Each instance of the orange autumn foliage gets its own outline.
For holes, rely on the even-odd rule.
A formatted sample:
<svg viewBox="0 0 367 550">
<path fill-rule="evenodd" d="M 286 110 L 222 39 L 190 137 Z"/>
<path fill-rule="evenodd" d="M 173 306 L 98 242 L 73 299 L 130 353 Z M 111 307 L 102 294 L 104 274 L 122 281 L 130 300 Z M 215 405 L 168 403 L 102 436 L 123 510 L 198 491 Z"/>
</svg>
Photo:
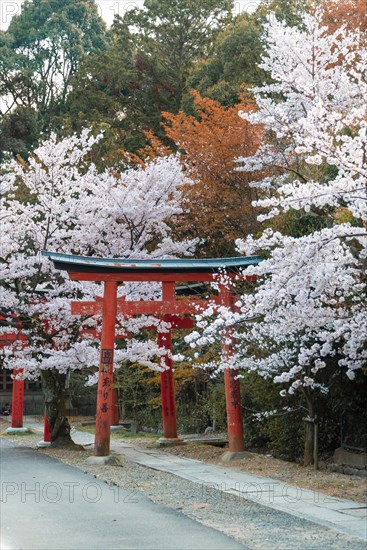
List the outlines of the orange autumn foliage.
<svg viewBox="0 0 367 550">
<path fill-rule="evenodd" d="M 238 116 L 239 110 L 248 111 L 254 109 L 253 103 L 241 96 L 241 103 L 233 107 L 224 107 L 218 102 L 208 98 L 202 98 L 198 92 L 192 91 L 197 117 L 191 116 L 181 112 L 177 114 L 163 113 L 166 134 L 176 145 L 182 153 L 182 157 L 190 177 L 195 183 L 187 186 L 184 193 L 186 214 L 184 222 L 180 229 L 185 233 L 205 239 L 204 248 L 206 255 L 223 256 L 235 253 L 234 240 L 256 231 L 258 227 L 256 217 L 258 213 L 251 203 L 258 198 L 257 191 L 248 185 L 254 178 L 253 174 L 237 171 L 235 159 L 241 156 L 248 156 L 254 154 L 261 142 L 263 135 L 262 128 L 253 126 Z"/>
<path fill-rule="evenodd" d="M 328 27 L 330 32 L 334 32 L 343 25 L 346 25 L 347 29 L 352 30 L 360 29 L 361 33 L 366 33 L 367 29 L 367 11 L 366 0 L 326 0 L 323 6 L 324 10 L 324 22 Z"/>
</svg>

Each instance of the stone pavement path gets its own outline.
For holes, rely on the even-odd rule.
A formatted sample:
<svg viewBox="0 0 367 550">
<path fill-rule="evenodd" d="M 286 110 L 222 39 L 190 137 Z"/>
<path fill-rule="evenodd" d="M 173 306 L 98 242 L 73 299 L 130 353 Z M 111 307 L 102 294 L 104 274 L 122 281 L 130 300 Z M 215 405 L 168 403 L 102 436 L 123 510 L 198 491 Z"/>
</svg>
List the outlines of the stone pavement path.
<svg viewBox="0 0 367 550">
<path fill-rule="evenodd" d="M 205 463 L 200 461 L 165 453 L 160 450 L 144 449 L 125 442 L 111 441 L 111 450 L 126 457 L 131 461 L 149 468 L 169 473 L 198 484 L 240 497 L 252 502 L 263 505 L 335 530 L 342 533 L 367 541 L 367 504 L 331 497 L 325 494 L 289 485 L 274 479 L 259 476 Z M 73 431 L 72 437 L 75 442 L 84 445 L 94 445 L 94 435 L 83 432 Z"/>
</svg>

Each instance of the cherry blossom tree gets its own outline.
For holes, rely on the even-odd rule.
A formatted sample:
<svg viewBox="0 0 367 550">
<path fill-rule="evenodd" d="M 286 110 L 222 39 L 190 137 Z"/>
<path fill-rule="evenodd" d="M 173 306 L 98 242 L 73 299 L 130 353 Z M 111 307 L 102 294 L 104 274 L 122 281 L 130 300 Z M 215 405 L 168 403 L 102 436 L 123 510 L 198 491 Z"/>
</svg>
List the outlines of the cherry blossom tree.
<svg viewBox="0 0 367 550">
<path fill-rule="evenodd" d="M 27 346 L 11 345 L 4 350 L 4 363 L 7 368 L 22 367 L 27 378 L 42 378 L 53 441 L 62 437 L 69 441 L 70 426 L 65 416 L 64 400 L 68 374 L 71 370 L 98 366 L 99 355 L 95 340 L 83 337 L 83 329 L 95 327 L 96 320 L 71 316 L 70 301 L 74 299 L 94 300 L 102 292 L 99 284 L 70 281 L 65 273 L 55 271 L 51 262 L 39 253 L 44 249 L 64 253 L 103 257 L 145 258 L 168 257 L 193 253 L 194 241 L 176 242 L 170 235 L 171 229 L 167 222 L 182 212 L 180 205 L 181 186 L 185 181 L 178 158 L 174 156 L 157 159 L 143 168 L 131 169 L 121 173 L 116 169 L 99 172 L 90 160 L 94 146 L 103 136 L 95 136 L 86 128 L 79 137 L 75 135 L 59 140 L 53 134 L 36 149 L 29 162 L 14 162 L 4 168 L 1 178 L 1 249 L 0 278 L 2 333 L 22 329 L 28 340 Z M 125 350 L 117 353 L 116 360 L 139 359 L 153 365 L 152 360 L 157 351 L 152 344 L 134 346 L 133 339 Z M 158 289 L 153 285 L 137 285 L 119 287 L 119 295 L 146 297 L 157 296 Z"/>
<path fill-rule="evenodd" d="M 238 250 L 245 254 L 261 253 L 265 259 L 258 266 L 246 271 L 258 276 L 258 285 L 255 292 L 238 294 L 235 314 L 225 313 L 213 323 L 209 313 L 200 320 L 201 330 L 187 338 L 192 346 L 207 344 L 219 333 L 223 335 L 228 326 L 235 325 L 238 347 L 232 365 L 256 372 L 280 385 L 282 395 L 300 392 L 308 410 L 305 463 L 310 463 L 315 415 L 314 390 L 329 391 L 325 381 L 335 368 L 343 371 L 351 380 L 367 362 L 366 254 L 367 234 L 367 119 L 366 102 L 367 92 L 366 71 L 367 53 L 358 29 L 351 31 L 342 26 L 330 34 L 322 24 L 323 15 L 320 9 L 312 14 L 303 15 L 303 28 L 288 27 L 274 18 L 269 18 L 265 37 L 268 48 L 260 66 L 271 75 L 272 84 L 254 89 L 258 110 L 250 114 L 240 113 L 246 119 L 265 128 L 266 138 L 254 156 L 238 159 L 237 169 L 252 172 L 265 170 L 271 175 L 251 185 L 261 189 L 264 197 L 256 203 L 261 213 L 259 218 L 270 226 L 257 238 L 253 236 L 237 241 Z M 296 237 L 274 229 L 281 219 L 295 214 L 317 220 L 317 230 L 304 232 Z"/>
</svg>

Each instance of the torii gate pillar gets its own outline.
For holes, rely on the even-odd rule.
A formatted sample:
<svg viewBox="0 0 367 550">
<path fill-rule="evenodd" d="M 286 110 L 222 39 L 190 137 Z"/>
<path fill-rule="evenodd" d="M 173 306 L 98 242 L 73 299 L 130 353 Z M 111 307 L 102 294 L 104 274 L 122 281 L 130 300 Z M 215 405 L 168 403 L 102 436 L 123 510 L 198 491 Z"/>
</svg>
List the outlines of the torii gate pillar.
<svg viewBox="0 0 367 550">
<path fill-rule="evenodd" d="M 51 446 L 51 434 L 48 420 L 46 406 L 44 408 L 44 436 L 43 440 L 37 443 L 37 447 L 47 447 Z"/>
<path fill-rule="evenodd" d="M 174 384 L 173 363 L 170 355 L 172 351 L 172 337 L 170 328 L 168 332 L 158 332 L 158 343 L 159 347 L 165 349 L 166 354 L 163 359 L 167 369 L 161 373 L 161 389 L 162 409 L 163 431 L 163 439 L 177 439 L 177 427 L 176 414 L 175 391 Z"/>
<path fill-rule="evenodd" d="M 13 371 L 12 398 L 12 418 L 11 427 L 7 428 L 6 433 L 18 433 L 27 432 L 29 428 L 23 427 L 24 403 L 24 369 L 20 368 L 14 368 Z M 0 336 L 0 346 L 2 347 L 7 342 L 13 342 L 19 340 L 22 346 L 26 346 L 26 337 L 21 333 L 19 334 L 13 333 Z"/>
<path fill-rule="evenodd" d="M 244 456 L 244 440 L 242 414 L 240 390 L 240 385 L 238 377 L 238 369 L 226 368 L 224 371 L 224 377 L 226 401 L 227 422 L 228 432 L 228 451 L 222 457 L 222 461 L 227 461 Z M 233 355 L 235 342 L 229 327 L 222 345 L 224 359 L 227 360 Z M 231 308 L 233 304 L 233 296 L 231 290 L 228 286 L 220 285 L 220 302 L 227 307 Z"/>
<path fill-rule="evenodd" d="M 165 440 L 178 440 L 177 431 L 176 408 L 174 380 L 173 365 L 171 356 L 172 352 L 172 332 L 169 328 L 167 332 L 158 331 L 158 346 L 165 351 L 162 359 L 166 367 L 165 371 L 161 372 L 161 388 L 162 410 L 163 434 L 162 443 Z M 171 301 L 175 300 L 175 282 L 162 282 L 162 301 Z M 167 316 L 163 316 L 163 321 L 168 321 Z"/>
<path fill-rule="evenodd" d="M 110 450 L 110 434 L 111 416 L 113 405 L 113 367 L 115 336 L 115 331 L 117 308 L 117 282 L 113 281 L 104 281 L 103 312 L 101 347 L 97 397 L 96 425 L 95 442 L 95 456 L 100 457 L 108 457 Z"/>
<path fill-rule="evenodd" d="M 11 428 L 23 428 L 24 399 L 24 373 L 23 369 L 18 369 L 14 368 L 13 373 L 12 401 L 12 421 Z"/>
<path fill-rule="evenodd" d="M 118 427 L 119 425 L 120 418 L 119 411 L 118 394 L 118 390 L 116 386 L 116 374 L 114 373 L 113 379 L 112 400 L 111 421 L 111 426 Z"/>
<path fill-rule="evenodd" d="M 23 427 L 24 399 L 24 370 L 14 368 L 13 371 L 12 401 L 12 418 L 11 427 L 6 429 L 6 433 L 10 433 L 10 434 L 27 432 L 29 428 Z"/>
</svg>

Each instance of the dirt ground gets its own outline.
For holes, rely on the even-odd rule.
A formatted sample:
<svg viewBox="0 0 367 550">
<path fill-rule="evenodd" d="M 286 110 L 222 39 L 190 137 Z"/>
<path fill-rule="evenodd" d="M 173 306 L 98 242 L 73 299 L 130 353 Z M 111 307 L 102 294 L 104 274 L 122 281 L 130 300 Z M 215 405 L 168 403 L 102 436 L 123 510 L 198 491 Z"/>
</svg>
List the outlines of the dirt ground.
<svg viewBox="0 0 367 550">
<path fill-rule="evenodd" d="M 277 459 L 271 456 L 252 453 L 247 453 L 245 458 L 224 463 L 220 461 L 225 449 L 210 445 L 193 442 L 187 442 L 183 445 L 163 448 L 162 452 L 169 453 L 243 471 L 266 477 L 270 477 L 288 484 L 306 488 L 324 493 L 328 495 L 360 502 L 367 502 L 367 478 L 331 472 L 327 470 L 326 465 L 322 463 L 320 468 L 317 472 L 311 467 L 304 467 L 298 464 Z M 129 433 L 125 432 L 121 435 L 112 432 L 111 437 L 118 440 L 122 437 L 133 445 L 148 448 L 156 447 L 156 437 L 143 434 L 130 437 Z M 5 436 L 23 445 L 33 446 L 40 440 L 39 434 L 33 434 L 18 436 Z M 82 457 L 78 451 L 65 451 L 67 455 L 68 464 L 75 453 L 75 464 L 79 464 Z M 72 420 L 72 425 L 77 429 L 81 428 L 81 422 L 86 422 L 87 418 L 78 417 Z M 0 417 L 0 437 L 4 435 L 5 429 L 10 423 Z M 59 449 L 49 450 L 54 456 L 63 461 L 63 451 Z M 82 427 L 83 430 L 93 432 L 93 427 Z"/>
</svg>

